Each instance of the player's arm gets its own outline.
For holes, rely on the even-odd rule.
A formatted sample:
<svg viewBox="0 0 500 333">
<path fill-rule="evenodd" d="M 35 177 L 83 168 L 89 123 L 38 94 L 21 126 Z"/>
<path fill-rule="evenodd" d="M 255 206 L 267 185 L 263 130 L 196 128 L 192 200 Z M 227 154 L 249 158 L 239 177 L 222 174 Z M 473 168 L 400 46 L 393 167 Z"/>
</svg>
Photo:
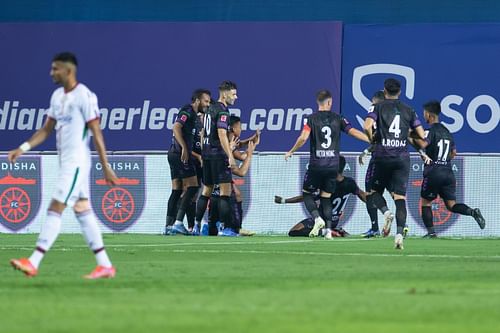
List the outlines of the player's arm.
<svg viewBox="0 0 500 333">
<path fill-rule="evenodd" d="M 360 165 L 363 165 L 364 163 L 364 158 L 371 153 L 374 149 L 374 145 L 370 145 L 365 149 L 364 150 L 358 157 L 358 161 Z"/>
<path fill-rule="evenodd" d="M 294 152 L 301 148 L 307 141 L 310 135 L 310 127 L 306 124 L 303 129 L 301 133 L 297 139 L 295 144 L 285 155 L 285 160 L 287 160 L 292 156 Z"/>
<path fill-rule="evenodd" d="M 181 147 L 182 151 L 181 152 L 181 160 L 183 163 L 187 163 L 189 157 L 187 145 L 184 139 L 182 132 L 183 124 L 179 122 L 175 122 L 173 128 L 174 137 Z"/>
<path fill-rule="evenodd" d="M 457 150 L 454 148 L 453 148 L 451 153 L 450 158 L 451 159 L 455 158 L 457 154 Z"/>
<path fill-rule="evenodd" d="M 366 199 L 367 193 L 360 189 L 359 188 L 356 194 L 358 198 L 362 201 L 366 203 Z"/>
<path fill-rule="evenodd" d="M 94 145 L 99 156 L 100 161 L 103 167 L 104 176 L 108 184 L 116 185 L 117 181 L 117 177 L 114 172 L 109 165 L 106 153 L 106 149 L 102 133 L 99 122 L 99 118 L 87 122 L 87 126 L 92 133 L 93 141 Z"/>
<path fill-rule="evenodd" d="M 373 126 L 375 122 L 374 118 L 368 117 L 365 119 L 364 126 L 364 131 L 370 143 L 373 142 Z"/>
<path fill-rule="evenodd" d="M 283 198 L 280 196 L 275 196 L 274 202 L 278 204 L 282 204 L 297 203 L 303 202 L 303 197 L 304 196 L 300 195 L 298 196 L 297 196 L 289 198 Z"/>
<path fill-rule="evenodd" d="M 347 133 L 349 135 L 359 140 L 369 143 L 371 142 L 368 136 L 362 132 L 354 128 L 350 128 Z"/>
<path fill-rule="evenodd" d="M 193 151 L 192 150 L 191 155 L 194 157 L 200 162 L 200 164 L 202 163 L 202 159 L 201 155 Z"/>
<path fill-rule="evenodd" d="M 242 152 L 238 150 L 234 150 L 233 153 L 234 158 L 237 160 L 242 161 L 246 160 L 247 156 L 248 156 L 247 152 Z M 253 145 L 253 141 L 249 141 L 252 142 Z"/>
<path fill-rule="evenodd" d="M 253 154 L 255 146 L 252 140 L 248 144 L 248 148 L 246 154 L 247 156 L 243 162 L 241 166 L 237 167 L 237 166 L 232 167 L 232 173 L 240 177 L 244 177 L 247 173 L 249 169 Z"/>
<path fill-rule="evenodd" d="M 22 144 L 18 148 L 11 150 L 8 154 L 8 158 L 9 162 L 14 163 L 17 159 L 20 156 L 28 151 L 44 142 L 50 135 L 54 129 L 56 124 L 56 120 L 48 116 L 47 119 L 43 127 L 38 130 L 34 133 L 30 139 Z"/>
</svg>

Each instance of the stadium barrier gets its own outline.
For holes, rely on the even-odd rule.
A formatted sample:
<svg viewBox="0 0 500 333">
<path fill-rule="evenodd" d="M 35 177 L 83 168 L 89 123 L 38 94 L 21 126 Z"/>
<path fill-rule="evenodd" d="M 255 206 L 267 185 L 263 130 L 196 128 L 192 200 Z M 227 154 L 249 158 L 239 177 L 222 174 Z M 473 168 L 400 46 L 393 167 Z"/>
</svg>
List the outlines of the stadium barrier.
<svg viewBox="0 0 500 333">
<path fill-rule="evenodd" d="M 120 179 L 119 184 L 114 187 L 106 186 L 102 178 L 101 166 L 96 156 L 93 157 L 90 181 L 92 207 L 100 221 L 103 231 L 110 233 L 117 232 L 159 234 L 163 230 L 168 199 L 171 189 L 170 174 L 166 152 L 150 154 L 115 154 L 110 156 L 110 163 Z M 308 160 L 307 154 L 298 154 L 285 163 L 283 153 L 255 153 L 248 176 L 244 178 L 235 177 L 235 181 L 241 188 L 244 199 L 244 213 L 243 226 L 260 234 L 285 234 L 291 226 L 307 216 L 302 204 L 279 205 L 274 203 L 274 194 L 289 198 L 300 194 L 302 179 Z M 14 164 L 7 163 L 6 154 L 0 154 L 0 233 L 38 233 L 45 220 L 45 213 L 57 182 L 58 156 L 49 154 L 35 154 L 23 157 Z M 474 237 L 500 236 L 500 224 L 494 219 L 499 210 L 500 196 L 497 189 L 498 180 L 496 175 L 500 174 L 500 154 L 461 154 L 452 162 L 457 178 L 457 202 L 464 202 L 473 207 L 481 208 L 488 224 L 484 230 L 480 230 L 472 218 L 449 213 L 440 200 L 436 201 L 433 207 L 436 228 L 441 236 Z M 410 176 L 408 187 L 408 223 L 411 235 L 423 235 L 425 230 L 421 221 L 419 209 L 419 196 L 423 165 L 418 156 L 412 156 Z M 352 195 L 345 204 L 342 200 L 338 205 L 346 205 L 340 225 L 351 234 L 359 234 L 369 229 L 370 223 L 364 204 Z M 357 153 L 345 153 L 347 160 L 345 175 L 354 178 L 363 190 L 366 165 L 361 166 L 357 161 Z M 80 228 L 72 212 L 68 209 L 63 215 L 62 233 L 78 233 Z M 385 193 L 390 209 L 394 210 L 394 204 Z M 383 218 L 379 214 L 379 225 L 383 225 Z"/>
</svg>

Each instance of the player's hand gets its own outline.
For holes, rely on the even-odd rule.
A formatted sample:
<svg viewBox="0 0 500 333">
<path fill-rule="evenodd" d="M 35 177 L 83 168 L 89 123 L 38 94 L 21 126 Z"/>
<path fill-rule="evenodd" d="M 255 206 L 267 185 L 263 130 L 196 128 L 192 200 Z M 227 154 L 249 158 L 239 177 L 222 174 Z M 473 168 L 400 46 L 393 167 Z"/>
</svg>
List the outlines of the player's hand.
<svg viewBox="0 0 500 333">
<path fill-rule="evenodd" d="M 108 185 L 117 185 L 118 179 L 114 171 L 109 167 L 105 167 L 103 170 L 104 174 L 104 177 Z"/>
<path fill-rule="evenodd" d="M 181 153 L 181 162 L 185 164 L 187 164 L 189 157 L 189 153 L 187 149 L 185 149 L 181 148 L 182 152 Z"/>
<path fill-rule="evenodd" d="M 238 149 L 240 141 L 239 137 L 233 136 L 230 142 L 230 147 L 231 151 L 234 151 L 237 147 Z"/>
<path fill-rule="evenodd" d="M 422 160 L 423 160 L 425 165 L 429 165 L 432 164 L 433 160 L 426 154 L 422 154 L 424 155 L 421 155 Z"/>
<path fill-rule="evenodd" d="M 276 196 L 275 194 L 274 201 L 275 203 L 279 204 L 283 204 L 284 202 L 283 198 L 280 196 Z"/>
<path fill-rule="evenodd" d="M 288 161 L 288 159 L 292 157 L 293 153 L 289 152 L 288 151 L 285 155 L 285 160 Z"/>
<path fill-rule="evenodd" d="M 253 141 L 249 141 L 248 144 L 247 149 L 247 153 L 253 153 L 255 149 L 255 145 Z"/>
<path fill-rule="evenodd" d="M 255 137 L 253 141 L 254 144 L 257 145 L 260 143 L 260 139 L 261 131 L 260 129 L 257 129 Z"/>
<path fill-rule="evenodd" d="M 15 163 L 19 156 L 20 157 L 24 152 L 19 148 L 17 148 L 10 151 L 9 150 L 8 157 L 7 157 L 9 162 L 11 163 Z"/>
</svg>

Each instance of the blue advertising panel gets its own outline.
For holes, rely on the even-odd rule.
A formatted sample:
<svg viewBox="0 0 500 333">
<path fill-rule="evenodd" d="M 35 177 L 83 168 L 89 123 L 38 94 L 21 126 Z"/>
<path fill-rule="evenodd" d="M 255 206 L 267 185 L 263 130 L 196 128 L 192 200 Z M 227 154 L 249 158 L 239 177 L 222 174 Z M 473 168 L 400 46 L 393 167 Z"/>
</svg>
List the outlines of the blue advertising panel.
<svg viewBox="0 0 500 333">
<path fill-rule="evenodd" d="M 342 113 L 357 124 L 364 119 L 370 104 L 370 99 L 374 92 L 383 88 L 383 81 L 390 76 L 402 80 L 402 90 L 401 99 L 415 108 L 419 116 L 423 122 L 423 105 L 427 100 L 435 99 L 441 101 L 442 111 L 441 120 L 454 135 L 458 152 L 500 152 L 500 145 L 496 143 L 500 134 L 500 89 L 500 66 L 498 66 L 498 54 L 500 54 L 500 24 L 476 24 L 472 25 L 454 24 L 420 24 L 416 25 L 345 25 L 344 32 L 342 82 Z M 343 150 L 358 151 L 364 148 L 365 144 L 352 141 L 342 146 Z"/>
<path fill-rule="evenodd" d="M 330 89 L 336 101 L 340 100 L 342 24 L 338 22 L 294 23 L 42 23 L 0 24 L 0 62 L 3 66 L 0 84 L 0 151 L 12 149 L 26 139 L 38 128 L 42 126 L 52 91 L 56 89 L 49 76 L 50 63 L 54 54 L 61 51 L 73 51 L 79 59 L 78 78 L 98 95 L 102 115 L 101 123 L 109 150 L 131 151 L 138 150 L 167 150 L 171 142 L 173 123 L 179 108 L 190 102 L 191 92 L 197 88 L 209 88 L 217 99 L 217 86 L 223 79 L 237 82 L 239 98 L 231 111 L 241 116 L 244 130 L 253 131 L 263 129 L 262 143 L 257 149 L 263 151 L 286 151 L 292 145 L 302 126 L 303 117 L 315 109 L 315 93 L 322 88 Z M 54 137 L 36 150 L 55 150 Z M 335 111 L 339 110 L 339 103 L 335 103 Z"/>
</svg>

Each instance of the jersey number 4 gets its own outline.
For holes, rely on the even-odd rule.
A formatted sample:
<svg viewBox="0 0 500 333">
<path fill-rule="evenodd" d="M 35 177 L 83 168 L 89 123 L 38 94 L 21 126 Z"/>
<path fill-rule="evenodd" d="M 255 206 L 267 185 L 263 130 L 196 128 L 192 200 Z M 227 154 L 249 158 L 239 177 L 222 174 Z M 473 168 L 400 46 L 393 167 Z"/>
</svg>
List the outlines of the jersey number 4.
<svg viewBox="0 0 500 333">
<path fill-rule="evenodd" d="M 394 134 L 394 138 L 399 138 L 401 132 L 400 127 L 400 115 L 395 115 L 393 120 L 390 126 L 389 127 L 389 132 Z"/>
</svg>

